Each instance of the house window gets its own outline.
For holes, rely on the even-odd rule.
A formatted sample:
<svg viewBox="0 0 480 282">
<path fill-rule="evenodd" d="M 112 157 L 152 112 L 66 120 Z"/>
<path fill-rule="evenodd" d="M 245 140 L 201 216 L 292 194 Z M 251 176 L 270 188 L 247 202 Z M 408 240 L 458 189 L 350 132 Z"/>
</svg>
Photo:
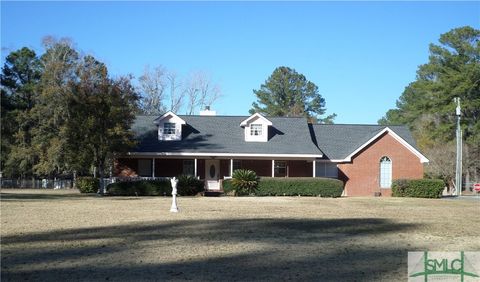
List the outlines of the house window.
<svg viewBox="0 0 480 282">
<path fill-rule="evenodd" d="M 255 136 L 261 136 L 262 134 L 262 125 L 260 124 L 251 124 L 250 127 L 250 135 Z"/>
<path fill-rule="evenodd" d="M 232 171 L 234 171 L 242 168 L 242 164 L 241 160 L 233 160 L 233 166 Z"/>
<path fill-rule="evenodd" d="M 338 169 L 336 163 L 324 162 L 317 162 L 316 165 L 316 174 L 315 172 L 316 177 L 339 178 L 338 177 Z"/>
<path fill-rule="evenodd" d="M 274 177 L 286 177 L 286 161 L 275 161 L 274 170 Z"/>
<path fill-rule="evenodd" d="M 231 172 L 233 173 L 234 171 L 242 168 L 242 164 L 241 160 L 233 160 L 233 165 L 231 169 L 232 169 Z M 231 174 L 230 176 L 232 176 Z"/>
<path fill-rule="evenodd" d="M 185 175 L 189 175 L 194 176 L 194 160 L 183 160 L 183 174 Z"/>
<path fill-rule="evenodd" d="M 164 123 L 164 128 L 163 133 L 168 135 L 172 135 L 175 134 L 175 130 L 176 128 L 175 123 Z"/>
<path fill-rule="evenodd" d="M 139 159 L 138 162 L 138 175 L 142 177 L 151 177 L 152 175 L 152 160 L 146 159 Z"/>
<path fill-rule="evenodd" d="M 383 188 L 390 188 L 392 183 L 392 161 L 387 156 L 381 158 L 380 163 L 380 187 Z"/>
</svg>

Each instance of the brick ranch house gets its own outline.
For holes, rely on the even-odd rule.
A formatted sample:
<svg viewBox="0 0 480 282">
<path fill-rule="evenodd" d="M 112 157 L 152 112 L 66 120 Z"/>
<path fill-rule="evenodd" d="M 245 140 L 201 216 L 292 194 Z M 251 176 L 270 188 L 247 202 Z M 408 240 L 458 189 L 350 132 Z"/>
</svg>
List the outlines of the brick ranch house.
<svg viewBox="0 0 480 282">
<path fill-rule="evenodd" d="M 414 179 L 423 177 L 423 166 L 428 160 L 416 147 L 410 131 L 405 126 L 399 126 L 324 124 L 309 124 L 305 118 L 277 117 L 265 117 L 257 113 L 250 116 L 217 116 L 214 111 L 202 111 L 199 116 L 184 116 L 169 112 L 161 116 L 137 116 L 132 128 L 138 141 L 136 148 L 117 158 L 114 167 L 114 176 L 119 178 L 140 177 L 170 177 L 186 174 L 196 176 L 205 181 L 207 190 L 221 190 L 221 180 L 231 177 L 233 171 L 240 168 L 253 170 L 261 177 L 325 177 L 341 179 L 345 184 L 344 196 L 356 196 L 391 195 L 391 188 L 392 179 Z"/>
</svg>

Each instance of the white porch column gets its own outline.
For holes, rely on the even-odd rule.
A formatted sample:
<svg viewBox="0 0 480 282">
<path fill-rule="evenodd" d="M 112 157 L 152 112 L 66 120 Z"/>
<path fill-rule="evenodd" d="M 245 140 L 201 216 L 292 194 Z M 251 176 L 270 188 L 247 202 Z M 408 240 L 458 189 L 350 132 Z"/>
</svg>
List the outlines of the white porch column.
<svg viewBox="0 0 480 282">
<path fill-rule="evenodd" d="M 194 161 L 194 177 L 197 177 L 197 158 L 195 158 Z"/>
<path fill-rule="evenodd" d="M 153 158 L 152 159 L 152 176 L 154 179 L 155 175 L 155 160 L 157 159 Z"/>
<path fill-rule="evenodd" d="M 275 160 L 272 160 L 272 177 L 274 177 L 274 175 L 275 169 L 274 171 L 275 167 Z"/>
<path fill-rule="evenodd" d="M 313 175 L 312 173 L 313 177 L 316 177 L 316 160 L 313 160 L 313 166 L 312 164 L 313 170 Z"/>
<path fill-rule="evenodd" d="M 230 159 L 230 177 L 233 177 L 233 159 Z"/>
</svg>

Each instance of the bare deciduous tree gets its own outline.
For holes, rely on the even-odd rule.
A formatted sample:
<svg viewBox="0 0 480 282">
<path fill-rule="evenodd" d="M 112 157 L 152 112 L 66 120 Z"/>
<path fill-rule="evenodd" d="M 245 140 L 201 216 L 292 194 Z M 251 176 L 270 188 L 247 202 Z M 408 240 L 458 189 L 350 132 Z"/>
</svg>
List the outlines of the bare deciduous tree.
<svg viewBox="0 0 480 282">
<path fill-rule="evenodd" d="M 455 177 L 455 143 L 449 143 L 447 144 L 436 144 L 431 146 L 424 150 L 425 154 L 429 158 L 430 162 L 425 168 L 427 174 L 435 178 L 440 178 L 444 180 L 450 187 L 452 184 Z"/>
<path fill-rule="evenodd" d="M 162 66 L 158 66 L 152 69 L 148 66 L 146 66 L 143 75 L 139 79 L 140 86 L 143 96 L 141 102 L 141 108 L 144 114 L 152 115 L 164 113 L 165 107 L 163 101 L 165 97 L 166 81 L 166 70 Z"/>
<path fill-rule="evenodd" d="M 181 91 L 181 86 L 182 86 L 178 81 L 178 77 L 177 73 L 173 71 L 169 71 L 166 76 L 167 82 L 168 80 L 168 85 L 170 92 L 170 108 L 169 110 L 173 112 L 178 112 L 180 109 L 182 105 L 183 101 L 183 94 Z"/>
<path fill-rule="evenodd" d="M 152 70 L 147 66 L 143 74 L 139 79 L 140 88 L 143 93 L 141 101 L 141 109 L 144 114 L 154 115 L 163 113 L 167 110 L 178 113 L 183 107 L 188 115 L 193 115 L 198 109 L 202 109 L 213 104 L 221 95 L 221 91 L 218 85 L 213 83 L 210 77 L 205 72 L 199 71 L 191 73 L 188 77 L 182 80 L 175 71 L 166 70 L 163 66 L 156 67 Z"/>
<path fill-rule="evenodd" d="M 188 99 L 187 114 L 192 115 L 197 108 L 204 109 L 206 106 L 210 106 L 217 100 L 221 97 L 221 92 L 220 88 L 217 84 L 213 84 L 211 79 L 207 74 L 203 72 L 198 71 L 191 74 L 188 79 L 186 83 L 185 92 Z"/>
<path fill-rule="evenodd" d="M 199 94 L 199 90 L 196 79 L 190 78 L 186 81 L 183 93 L 186 95 L 187 101 L 187 105 L 186 114 L 189 115 L 193 115 L 196 107 L 198 104 Z"/>
</svg>

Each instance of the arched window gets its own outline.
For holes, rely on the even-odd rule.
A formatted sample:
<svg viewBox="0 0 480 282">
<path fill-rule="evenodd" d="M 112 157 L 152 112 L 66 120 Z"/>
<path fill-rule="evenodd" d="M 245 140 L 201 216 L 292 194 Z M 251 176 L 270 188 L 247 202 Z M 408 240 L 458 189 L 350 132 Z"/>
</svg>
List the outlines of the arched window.
<svg viewBox="0 0 480 282">
<path fill-rule="evenodd" d="M 380 159 L 380 187 L 383 188 L 390 188 L 392 183 L 392 163 L 391 159 L 385 156 Z"/>
</svg>

